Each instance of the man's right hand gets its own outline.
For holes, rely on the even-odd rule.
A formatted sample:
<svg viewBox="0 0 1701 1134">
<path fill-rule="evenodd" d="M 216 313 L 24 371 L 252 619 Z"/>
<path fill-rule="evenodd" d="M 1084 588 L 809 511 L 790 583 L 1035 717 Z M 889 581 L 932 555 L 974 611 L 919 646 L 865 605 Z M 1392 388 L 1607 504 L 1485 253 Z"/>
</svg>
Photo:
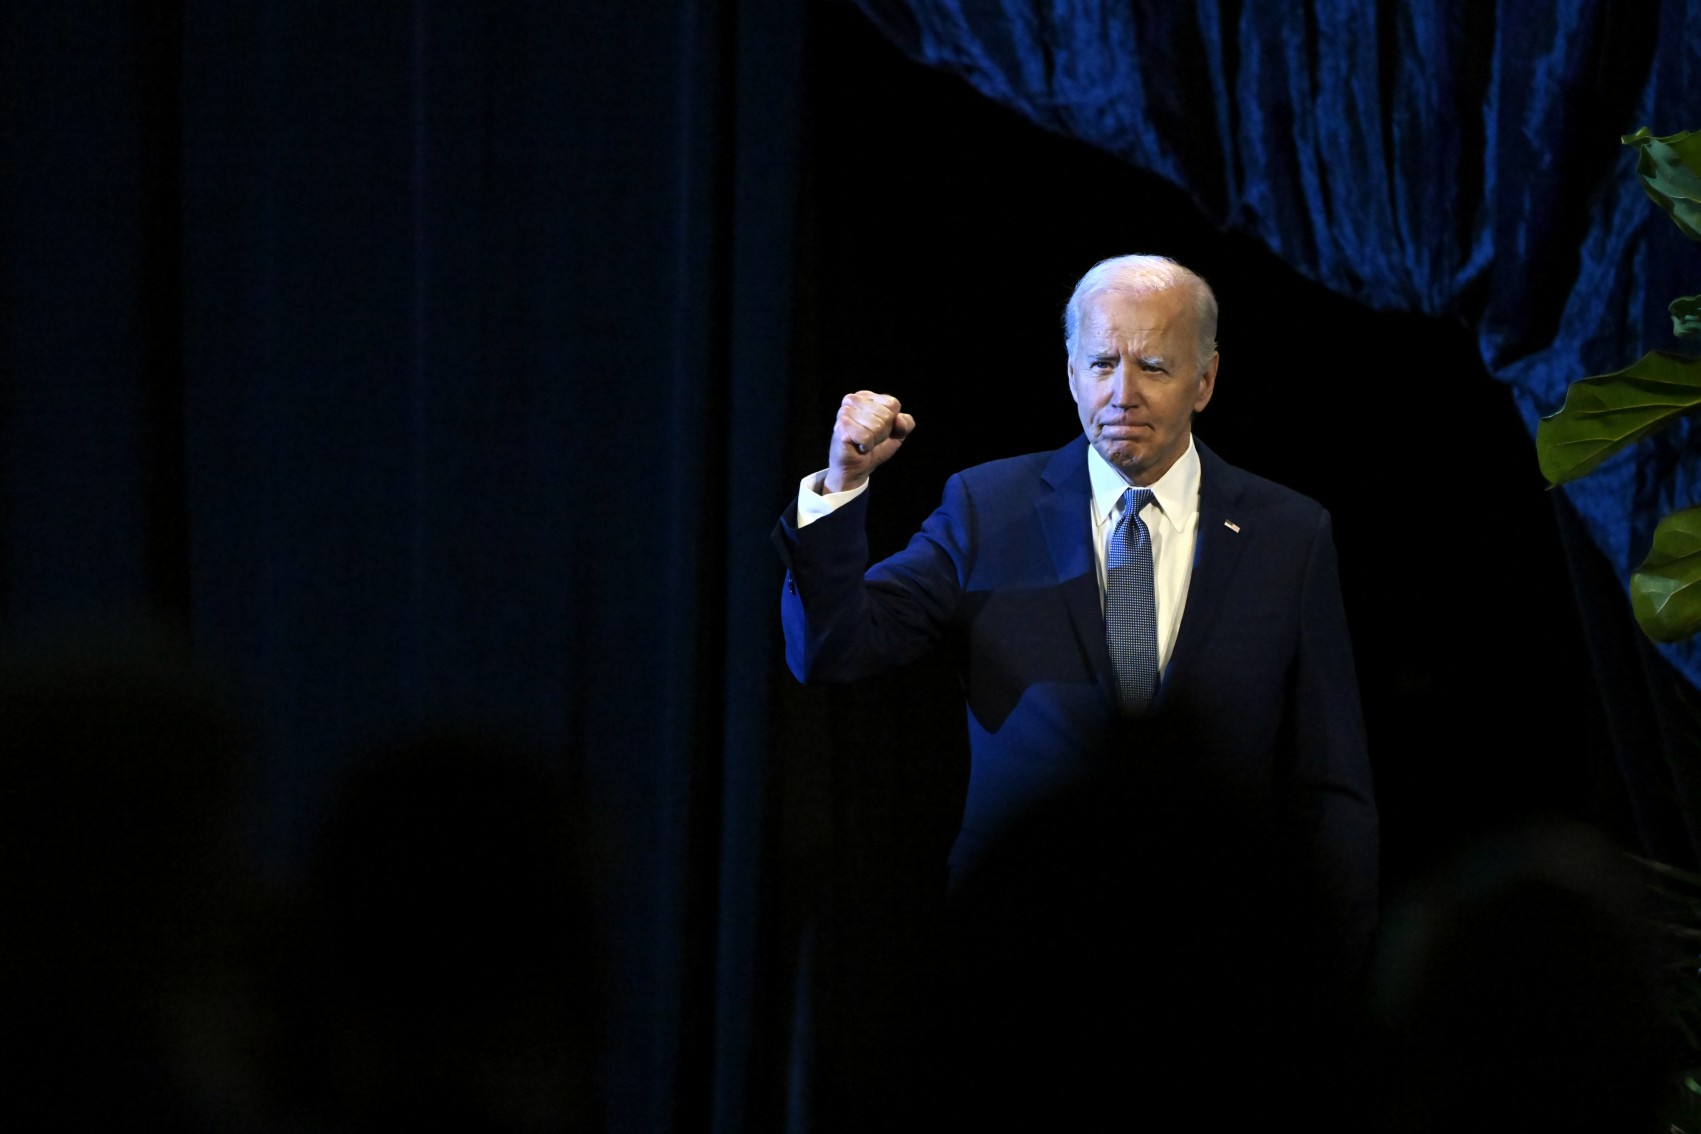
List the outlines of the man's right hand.
<svg viewBox="0 0 1701 1134">
<path fill-rule="evenodd" d="M 871 472 L 894 454 L 915 427 L 914 417 L 901 411 L 900 402 L 894 397 L 864 390 L 845 396 L 835 422 L 824 488 L 826 492 L 848 491 L 859 487 L 866 482 Z"/>
</svg>

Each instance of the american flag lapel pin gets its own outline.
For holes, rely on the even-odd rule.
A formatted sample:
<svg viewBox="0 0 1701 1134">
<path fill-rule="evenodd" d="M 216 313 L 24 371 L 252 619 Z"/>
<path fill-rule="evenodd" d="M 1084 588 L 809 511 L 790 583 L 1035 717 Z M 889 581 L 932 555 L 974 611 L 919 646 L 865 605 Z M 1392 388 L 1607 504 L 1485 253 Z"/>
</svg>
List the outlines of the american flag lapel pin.
<svg viewBox="0 0 1701 1134">
<path fill-rule="evenodd" d="M 1239 533 L 1241 529 L 1239 525 L 1231 520 L 1225 520 L 1223 525 L 1235 533 Z"/>
</svg>

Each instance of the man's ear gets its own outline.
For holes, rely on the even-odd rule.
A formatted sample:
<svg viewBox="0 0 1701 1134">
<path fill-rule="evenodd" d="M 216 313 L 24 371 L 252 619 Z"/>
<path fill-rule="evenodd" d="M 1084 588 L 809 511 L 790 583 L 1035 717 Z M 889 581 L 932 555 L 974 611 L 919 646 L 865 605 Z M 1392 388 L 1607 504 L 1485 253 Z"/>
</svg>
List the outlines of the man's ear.
<svg viewBox="0 0 1701 1134">
<path fill-rule="evenodd" d="M 1204 410 L 1210 401 L 1214 392 L 1214 385 L 1220 359 L 1220 353 L 1214 351 L 1201 375 L 1199 392 L 1193 405 L 1193 409 L 1196 413 Z"/>
<path fill-rule="evenodd" d="M 1076 375 L 1073 357 L 1072 355 L 1067 359 L 1066 366 L 1067 383 L 1071 398 L 1078 406 L 1079 399 L 1076 391 L 1075 380 Z"/>
</svg>

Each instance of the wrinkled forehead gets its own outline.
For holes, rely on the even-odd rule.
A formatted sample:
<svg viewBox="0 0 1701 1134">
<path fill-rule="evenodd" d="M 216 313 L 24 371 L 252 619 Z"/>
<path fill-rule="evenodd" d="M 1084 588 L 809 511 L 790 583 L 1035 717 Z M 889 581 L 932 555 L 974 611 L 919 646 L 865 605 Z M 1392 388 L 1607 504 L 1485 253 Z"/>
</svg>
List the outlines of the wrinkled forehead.
<svg viewBox="0 0 1701 1134">
<path fill-rule="evenodd" d="M 1079 339 L 1083 348 L 1109 346 L 1123 340 L 1175 340 L 1171 349 L 1186 349 L 1196 330 L 1196 313 L 1187 290 L 1179 286 L 1137 292 L 1114 288 L 1103 289 L 1089 294 L 1082 301 Z"/>
</svg>

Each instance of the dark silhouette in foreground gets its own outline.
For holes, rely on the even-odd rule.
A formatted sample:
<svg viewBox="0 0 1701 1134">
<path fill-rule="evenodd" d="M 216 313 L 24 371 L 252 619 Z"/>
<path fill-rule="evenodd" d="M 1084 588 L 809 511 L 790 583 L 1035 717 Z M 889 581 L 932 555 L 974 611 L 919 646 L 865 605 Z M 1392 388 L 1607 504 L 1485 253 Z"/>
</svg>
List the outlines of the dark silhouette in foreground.
<svg viewBox="0 0 1701 1134">
<path fill-rule="evenodd" d="M 295 1097 L 311 1119 L 348 1130 L 443 1129 L 526 1132 L 592 1128 L 596 1120 L 594 1055 L 600 1027 L 600 975 L 577 826 L 561 783 L 540 761 L 491 737 L 460 733 L 414 741 L 376 757 L 351 778 L 322 831 L 307 875 L 294 972 L 289 977 Z"/>
<path fill-rule="evenodd" d="M 1591 828 L 1553 821 L 1509 831 L 1471 845 L 1392 907 L 1375 982 L 1377 1017 L 1387 1040 L 1382 1131 L 1398 1134 L 1467 1130 L 1624 1131 L 1653 1130 L 1661 1073 L 1655 954 L 1639 880 L 1621 854 Z"/>
<path fill-rule="evenodd" d="M 263 1024 L 247 974 L 257 901 L 245 851 L 248 735 L 226 702 L 193 671 L 180 644 L 147 628 L 77 635 L 8 659 L 0 676 L 0 911 L 4 911 L 4 963 L 0 965 L 0 1092 L 0 1123 L 9 1129 L 181 1131 L 254 1129 L 261 1119 L 258 1049 Z"/>
<path fill-rule="evenodd" d="M 1034 812 L 997 845 L 954 897 L 940 1019 L 948 1072 L 938 1117 L 967 1129 L 1085 1129 L 1186 1115 L 1231 1125 L 1279 1114 L 1303 1120 L 1310 1129 L 1335 1129 L 1359 1102 L 1342 1084 L 1354 1081 L 1353 1004 L 1359 975 L 1332 969 L 1333 948 L 1300 852 L 1269 814 L 1241 808 L 1179 768 L 1132 765 L 1103 773 Z"/>
</svg>

